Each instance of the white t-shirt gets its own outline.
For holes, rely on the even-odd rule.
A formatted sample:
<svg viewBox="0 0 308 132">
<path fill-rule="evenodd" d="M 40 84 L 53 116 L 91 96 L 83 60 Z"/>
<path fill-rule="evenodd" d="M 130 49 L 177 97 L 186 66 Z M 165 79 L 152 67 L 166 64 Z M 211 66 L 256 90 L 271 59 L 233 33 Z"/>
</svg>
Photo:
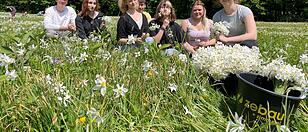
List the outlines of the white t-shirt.
<svg viewBox="0 0 308 132">
<path fill-rule="evenodd" d="M 228 27 L 229 31 L 230 31 L 228 36 L 236 36 L 241 35 L 246 33 L 246 29 L 244 19 L 245 21 L 245 17 L 252 14 L 253 15 L 252 11 L 249 8 L 242 5 L 237 5 L 237 7 L 236 12 L 232 15 L 231 16 L 226 14 L 225 13 L 224 9 L 221 10 L 216 13 L 215 14 L 213 17 L 213 21 L 216 22 L 222 21 L 223 24 Z"/>
<path fill-rule="evenodd" d="M 69 32 L 71 31 L 59 31 L 60 27 L 62 26 L 66 26 L 70 23 L 74 24 L 75 26 L 75 19 L 77 15 L 75 11 L 72 7 L 66 6 L 62 12 L 58 12 L 55 5 L 46 9 L 44 17 L 44 26 L 46 30 L 48 36 L 66 36 L 71 33 Z"/>
</svg>

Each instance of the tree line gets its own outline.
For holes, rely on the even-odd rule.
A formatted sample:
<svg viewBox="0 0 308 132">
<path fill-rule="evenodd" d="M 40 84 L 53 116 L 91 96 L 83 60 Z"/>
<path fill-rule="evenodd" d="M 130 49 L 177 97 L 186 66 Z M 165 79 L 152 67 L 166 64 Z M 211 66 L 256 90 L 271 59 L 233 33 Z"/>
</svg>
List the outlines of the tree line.
<svg viewBox="0 0 308 132">
<path fill-rule="evenodd" d="M 301 21 L 308 21 L 308 0 L 241 0 L 241 4 L 246 6 L 250 8 L 253 12 L 257 21 L 288 21 L 286 22 L 292 21 L 296 22 Z M 4 0 L 0 2 L 0 11 L 9 11 L 5 7 L 11 5 L 16 7 L 17 12 L 23 12 L 27 11 L 29 13 L 37 13 L 44 10 L 48 7 L 56 4 L 56 0 L 10 0 L 8 1 Z M 181 19 L 189 17 L 192 4 L 196 0 L 170 0 L 176 10 L 177 18 Z M 116 16 L 121 15 L 117 5 L 117 0 L 99 0 L 101 6 L 101 10 L 105 15 Z M 216 12 L 222 8 L 218 1 L 219 0 L 202 0 L 205 4 L 207 11 L 207 16 L 211 19 L 215 12 Z M 156 8 L 160 0 L 147 0 L 147 4 L 148 6 L 146 10 L 153 16 L 154 16 Z M 82 0 L 69 0 L 69 5 L 76 9 L 78 11 L 82 10 L 81 9 Z"/>
</svg>

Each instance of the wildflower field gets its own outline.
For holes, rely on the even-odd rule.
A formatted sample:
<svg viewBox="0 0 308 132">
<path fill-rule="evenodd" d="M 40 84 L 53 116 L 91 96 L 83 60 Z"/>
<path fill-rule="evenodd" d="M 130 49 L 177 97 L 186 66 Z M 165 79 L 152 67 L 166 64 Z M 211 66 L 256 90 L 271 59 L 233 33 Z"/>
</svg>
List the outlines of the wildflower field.
<svg viewBox="0 0 308 132">
<path fill-rule="evenodd" d="M 86 41 L 80 40 L 76 37 L 56 39 L 46 39 L 44 35 L 43 22 L 43 17 L 33 15 L 23 16 L 19 13 L 14 21 L 9 21 L 9 13 L 0 13 L 0 131 L 128 131 L 225 131 L 228 124 L 233 121 L 236 104 L 235 98 L 226 97 L 219 92 L 214 90 L 208 81 L 208 77 L 201 74 L 193 67 L 191 58 L 185 53 L 174 56 L 162 55 L 160 50 L 153 45 L 145 44 L 144 48 L 122 51 L 117 48 L 115 40 L 117 18 L 112 18 L 112 22 L 107 23 L 109 34 L 94 36 Z M 308 76 L 308 23 L 258 22 L 258 42 L 262 58 L 269 61 L 280 57 L 289 63 L 303 69 L 304 73 Z M 308 101 L 304 100 L 300 105 L 292 120 L 285 126 L 289 129 L 301 132 L 308 131 Z M 269 125 L 265 123 L 261 125 L 250 127 L 246 125 L 243 131 L 265 131 L 269 129 Z M 243 122 L 238 124 L 242 128 Z"/>
</svg>

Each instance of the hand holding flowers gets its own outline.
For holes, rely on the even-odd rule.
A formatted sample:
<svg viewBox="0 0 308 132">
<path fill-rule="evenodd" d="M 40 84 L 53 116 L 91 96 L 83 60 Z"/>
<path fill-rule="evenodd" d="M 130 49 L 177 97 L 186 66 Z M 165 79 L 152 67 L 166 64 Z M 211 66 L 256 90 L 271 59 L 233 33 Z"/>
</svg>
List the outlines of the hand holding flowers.
<svg viewBox="0 0 308 132">
<path fill-rule="evenodd" d="M 215 22 L 212 28 L 213 33 L 216 35 L 221 35 L 222 34 L 227 36 L 228 34 L 229 36 L 229 29 L 227 28 L 230 28 L 222 23 L 224 22 L 219 21 L 221 22 Z"/>
</svg>

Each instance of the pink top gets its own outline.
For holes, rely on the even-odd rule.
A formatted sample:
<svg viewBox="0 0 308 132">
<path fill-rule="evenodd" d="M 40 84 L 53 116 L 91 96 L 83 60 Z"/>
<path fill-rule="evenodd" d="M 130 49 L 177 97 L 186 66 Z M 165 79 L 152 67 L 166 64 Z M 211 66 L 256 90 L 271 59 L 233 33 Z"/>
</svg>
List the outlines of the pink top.
<svg viewBox="0 0 308 132">
<path fill-rule="evenodd" d="M 198 43 L 200 43 L 202 41 L 208 41 L 210 36 L 210 30 L 204 29 L 205 30 L 200 30 L 192 29 L 191 25 L 192 27 L 192 25 L 190 21 L 192 20 L 190 18 L 185 21 L 188 23 L 187 35 L 188 37 L 188 43 L 191 45 L 198 45 Z"/>
</svg>

